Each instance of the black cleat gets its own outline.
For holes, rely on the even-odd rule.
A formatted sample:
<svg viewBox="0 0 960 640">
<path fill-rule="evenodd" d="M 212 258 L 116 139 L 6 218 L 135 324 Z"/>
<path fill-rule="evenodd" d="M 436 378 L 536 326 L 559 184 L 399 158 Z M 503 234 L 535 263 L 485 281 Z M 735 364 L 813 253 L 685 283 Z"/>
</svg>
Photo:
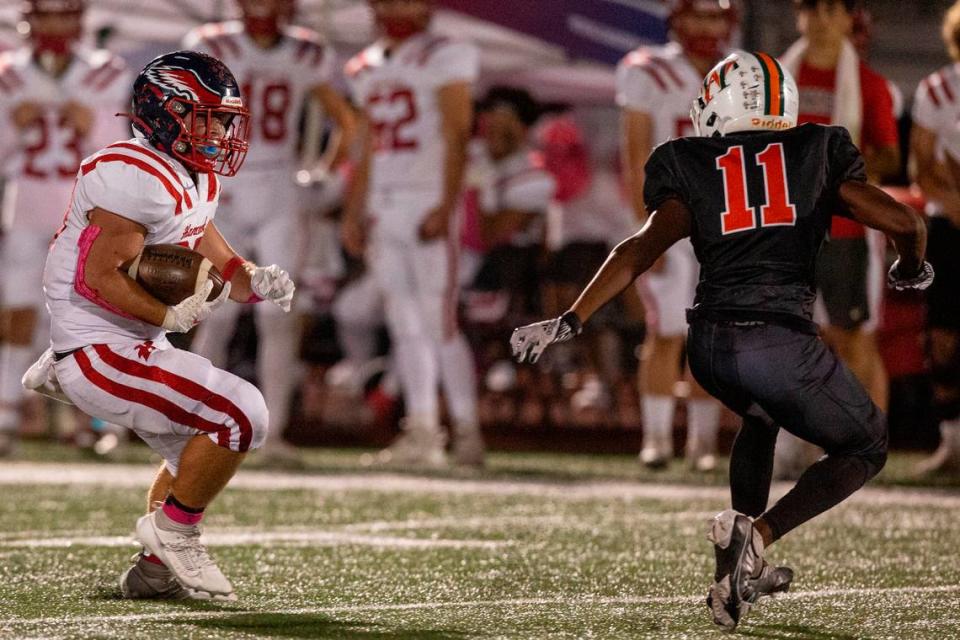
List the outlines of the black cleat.
<svg viewBox="0 0 960 640">
<path fill-rule="evenodd" d="M 793 576 L 792 570 L 785 568 L 777 568 L 765 563 L 762 556 L 764 548 L 762 538 L 754 528 L 751 518 L 732 510 L 727 510 L 717 515 L 711 523 L 708 539 L 714 543 L 716 566 L 714 583 L 710 588 L 707 600 L 714 622 L 726 631 L 733 631 L 749 610 L 750 606 L 761 596 L 788 589 Z"/>
<path fill-rule="evenodd" d="M 748 580 L 744 592 L 744 599 L 751 604 L 755 603 L 762 596 L 772 596 L 777 593 L 783 593 L 788 592 L 795 573 L 791 568 L 783 566 L 773 566 L 764 561 L 759 575 Z"/>
</svg>

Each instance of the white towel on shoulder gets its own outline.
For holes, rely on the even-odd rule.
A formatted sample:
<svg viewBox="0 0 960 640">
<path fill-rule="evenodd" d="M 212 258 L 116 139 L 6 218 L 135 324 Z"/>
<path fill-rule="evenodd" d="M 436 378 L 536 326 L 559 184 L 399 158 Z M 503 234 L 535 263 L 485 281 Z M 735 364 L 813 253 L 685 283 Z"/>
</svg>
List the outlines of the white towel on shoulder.
<svg viewBox="0 0 960 640">
<path fill-rule="evenodd" d="M 860 61 L 855 49 L 849 40 L 845 40 L 840 55 L 836 72 L 835 98 L 831 124 L 841 125 L 848 129 L 855 144 L 860 145 L 862 132 L 863 116 L 863 109 L 860 76 Z M 796 79 L 809 44 L 807 38 L 800 38 L 780 58 L 781 63 Z"/>
</svg>

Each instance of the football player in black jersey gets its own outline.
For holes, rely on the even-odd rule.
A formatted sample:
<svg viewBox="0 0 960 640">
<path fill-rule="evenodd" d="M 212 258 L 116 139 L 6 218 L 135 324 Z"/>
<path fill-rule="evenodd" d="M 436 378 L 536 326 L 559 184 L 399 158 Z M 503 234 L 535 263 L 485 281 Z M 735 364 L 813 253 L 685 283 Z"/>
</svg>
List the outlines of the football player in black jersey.
<svg viewBox="0 0 960 640">
<path fill-rule="evenodd" d="M 732 508 L 717 515 L 710 528 L 718 568 L 707 600 L 716 624 L 732 630 L 758 596 L 786 589 L 793 575 L 789 569 L 771 567 L 763 559 L 763 549 L 799 525 L 840 503 L 882 470 L 887 452 L 886 419 L 848 368 L 823 344 L 811 319 L 815 292 L 815 261 L 833 214 L 838 211 L 889 236 L 900 255 L 889 272 L 888 284 L 897 289 L 925 289 L 933 280 L 933 271 L 924 259 L 927 232 L 921 215 L 866 183 L 863 158 L 844 128 L 809 124 L 797 127 L 798 93 L 794 79 L 767 53 L 732 53 L 707 75 L 691 114 L 698 137 L 679 138 L 657 147 L 647 163 L 644 195 L 647 210 L 653 212 L 641 230 L 618 245 L 573 306 L 561 317 L 516 329 L 510 343 L 518 360 L 535 362 L 549 344 L 574 338 L 594 312 L 625 289 L 674 243 L 689 235 L 701 266 L 697 296 L 689 317 L 688 353 L 691 369 L 700 384 L 743 419 L 729 461 Z M 774 447 L 779 427 L 823 448 L 828 454 L 810 467 L 789 493 L 768 509 Z"/>
</svg>

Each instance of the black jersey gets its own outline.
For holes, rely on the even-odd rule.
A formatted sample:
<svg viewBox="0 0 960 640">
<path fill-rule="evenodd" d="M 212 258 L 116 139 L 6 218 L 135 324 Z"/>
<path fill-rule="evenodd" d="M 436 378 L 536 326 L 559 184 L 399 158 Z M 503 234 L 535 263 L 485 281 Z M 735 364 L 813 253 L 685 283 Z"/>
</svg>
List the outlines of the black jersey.
<svg viewBox="0 0 960 640">
<path fill-rule="evenodd" d="M 815 267 L 817 255 L 833 215 L 845 212 L 838 195 L 839 185 L 848 180 L 865 181 L 864 161 L 845 128 L 808 124 L 778 132 L 749 132 L 710 138 L 680 138 L 656 147 L 646 166 L 645 203 L 650 212 L 672 197 L 684 202 L 692 214 L 691 239 L 701 267 L 694 312 L 741 318 L 778 318 L 810 324 L 815 293 Z"/>
</svg>

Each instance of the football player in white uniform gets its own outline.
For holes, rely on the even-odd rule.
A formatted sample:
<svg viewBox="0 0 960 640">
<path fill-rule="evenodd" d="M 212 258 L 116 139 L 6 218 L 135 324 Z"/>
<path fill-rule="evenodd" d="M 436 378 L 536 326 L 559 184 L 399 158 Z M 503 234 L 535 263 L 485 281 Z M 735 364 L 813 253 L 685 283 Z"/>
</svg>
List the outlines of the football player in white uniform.
<svg viewBox="0 0 960 640">
<path fill-rule="evenodd" d="M 233 587 L 201 545 L 199 525 L 204 509 L 226 485 L 247 452 L 260 446 L 267 435 L 268 412 L 259 389 L 198 355 L 172 347 L 165 333 L 189 331 L 229 299 L 239 302 L 262 302 L 289 311 L 295 287 L 287 274 L 277 266 L 258 267 L 237 256 L 213 223 L 220 195 L 218 175 L 233 176 L 242 165 L 248 145 L 249 116 L 236 81 L 224 64 L 205 54 L 185 51 L 167 54 L 149 63 L 135 81 L 132 118 L 137 138 L 109 145 L 82 161 L 67 214 L 48 255 L 43 278 L 46 301 L 51 317 L 51 347 L 23 378 L 28 389 L 60 389 L 72 403 L 91 416 L 133 429 L 164 461 L 147 498 L 152 510 L 138 520 L 135 533 L 144 548 L 121 579 L 122 594 L 129 598 L 163 598 L 234 599 Z M 135 259 L 146 244 L 177 243 L 197 250 L 218 268 L 227 284 L 216 299 L 209 301 L 212 283 L 173 307 L 158 301 L 126 273 L 125 264 Z"/>
<path fill-rule="evenodd" d="M 369 241 L 368 262 L 385 296 L 386 314 L 406 407 L 403 433 L 380 458 L 384 461 L 433 465 L 445 464 L 445 436 L 439 425 L 438 381 L 442 378 L 451 409 L 467 405 L 450 396 L 475 394 L 472 352 L 457 326 L 457 221 L 454 213 L 460 199 L 473 116 L 472 86 L 478 74 L 478 52 L 473 45 L 437 35 L 429 31 L 434 0 L 370 0 L 382 37 L 347 63 L 346 72 L 355 104 L 363 110 L 365 129 L 363 151 L 343 226 L 343 239 L 347 250 L 359 255 Z M 466 451 L 481 440 L 475 417 L 453 414 L 454 450 Z"/>
<path fill-rule="evenodd" d="M 289 24 L 295 13 L 295 0 L 238 0 L 243 20 L 201 26 L 185 38 L 186 48 L 202 51 L 222 60 L 235 73 L 251 113 L 251 146 L 242 181 L 230 181 L 224 187 L 224 234 L 235 243 L 239 252 L 256 255 L 257 261 L 275 263 L 292 272 L 298 267 L 298 252 L 306 226 L 299 221 L 299 193 L 294 178 L 298 168 L 298 124 L 306 101 L 317 100 L 336 123 L 340 133 L 338 150 L 331 153 L 335 163 L 344 156 L 354 128 L 353 113 L 348 103 L 330 86 L 336 54 L 315 32 Z M 257 373 L 271 414 L 272 428 L 263 453 L 277 458 L 292 458 L 296 453 L 281 439 L 288 417 L 298 357 L 300 331 L 294 314 L 285 315 L 266 305 L 256 310 L 258 341 Z M 240 310 L 232 309 L 200 328 L 193 349 L 219 366 L 226 365 L 227 349 Z"/>
<path fill-rule="evenodd" d="M 960 303 L 960 258 L 957 250 L 960 245 L 960 170 L 960 135 L 957 124 L 960 120 L 960 2 L 955 2 L 944 17 L 943 37 L 952 62 L 926 77 L 917 88 L 912 109 L 913 123 L 910 146 L 912 174 L 927 199 L 927 213 L 929 217 L 929 259 L 939 276 L 926 294 L 930 357 L 934 386 L 934 408 L 940 421 L 941 442 L 935 454 L 920 465 L 918 471 L 924 474 L 949 473 L 960 474 Z"/>
<path fill-rule="evenodd" d="M 667 140 L 693 134 L 689 111 L 703 78 L 724 53 L 736 24 L 736 11 L 728 0 L 674 0 L 670 20 L 672 42 L 662 47 L 642 47 L 628 54 L 617 68 L 617 100 L 622 112 L 624 162 L 631 203 L 638 220 L 643 222 L 648 214 L 643 204 L 644 166 L 653 148 Z M 699 276 L 699 269 L 690 242 L 683 240 L 667 251 L 658 265 L 637 283 L 647 312 L 647 333 L 641 365 L 639 383 L 642 400 L 643 446 L 640 457 L 644 464 L 655 468 L 665 465 L 673 456 L 672 436 L 675 404 L 673 390 L 682 373 L 682 350 L 687 328 L 685 312 L 692 305 Z M 720 405 L 706 394 L 694 381 L 687 405 L 687 460 L 695 469 L 708 470 L 714 469 Z"/>
<path fill-rule="evenodd" d="M 80 46 L 85 4 L 83 0 L 30 0 L 23 5 L 23 25 L 27 26 L 28 44 L 0 55 L 0 147 L 4 154 L 3 174 L 7 180 L 4 196 L 0 240 L 0 306 L 2 310 L 3 342 L 0 346 L 0 455 L 11 452 L 19 422 L 24 393 L 19 377 L 43 348 L 33 346 L 45 342 L 45 330 L 38 330 L 43 309 L 42 272 L 50 239 L 60 224 L 81 160 L 96 149 L 125 135 L 123 124 L 113 115 L 124 108 L 129 98 L 129 76 L 123 61 L 106 50 L 90 50 Z"/>
</svg>

